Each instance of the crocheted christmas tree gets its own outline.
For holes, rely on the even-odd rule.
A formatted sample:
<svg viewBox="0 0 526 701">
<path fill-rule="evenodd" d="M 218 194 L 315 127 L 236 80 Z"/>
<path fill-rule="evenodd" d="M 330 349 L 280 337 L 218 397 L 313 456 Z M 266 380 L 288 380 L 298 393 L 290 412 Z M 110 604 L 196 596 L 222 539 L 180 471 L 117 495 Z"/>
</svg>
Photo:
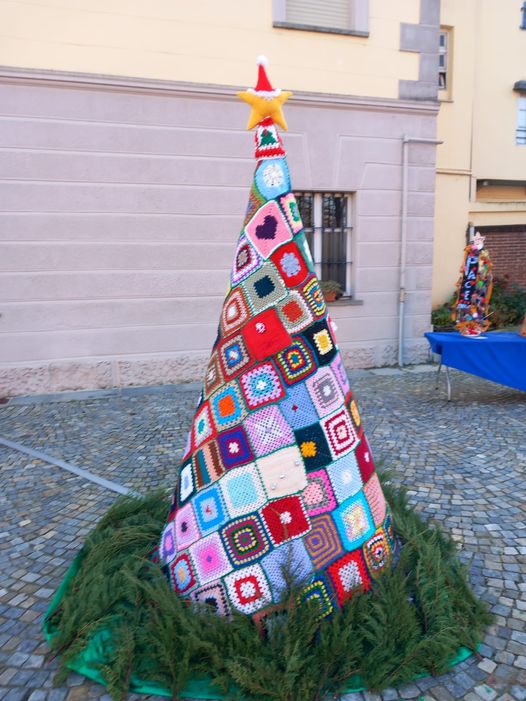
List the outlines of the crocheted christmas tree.
<svg viewBox="0 0 526 701">
<path fill-rule="evenodd" d="M 281 107 L 290 94 L 272 89 L 261 60 L 257 87 L 238 95 L 252 107 L 248 128 L 255 126 L 256 164 L 246 215 L 236 249 L 227 292 L 199 403 L 195 413 L 168 520 L 160 541 L 160 561 L 174 591 L 182 597 L 212 605 L 220 614 L 227 615 L 233 610 L 260 618 L 280 604 L 291 580 L 301 600 L 317 600 L 323 616 L 331 613 L 357 592 L 367 591 L 389 566 L 394 542 L 389 513 L 336 340 L 334 330 L 318 280 L 291 185 L 285 151 L 275 123 L 285 126 Z"/>
</svg>

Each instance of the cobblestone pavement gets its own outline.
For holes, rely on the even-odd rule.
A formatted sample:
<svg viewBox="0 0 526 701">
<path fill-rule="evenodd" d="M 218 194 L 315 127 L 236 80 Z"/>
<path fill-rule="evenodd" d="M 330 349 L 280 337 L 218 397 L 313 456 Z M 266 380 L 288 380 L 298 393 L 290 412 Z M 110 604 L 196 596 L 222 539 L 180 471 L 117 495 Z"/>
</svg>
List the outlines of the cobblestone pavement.
<svg viewBox="0 0 526 701">
<path fill-rule="evenodd" d="M 497 619 L 488 631 L 478 658 L 473 656 L 442 677 L 421 679 L 395 691 L 342 695 L 342 701 L 388 701 L 398 699 L 497 701 L 526 701 L 526 505 L 524 481 L 526 462 L 526 394 L 453 371 L 453 401 L 447 404 L 441 391 L 436 391 L 429 366 L 401 371 L 391 370 L 355 371 L 351 377 L 375 457 L 394 470 L 398 481 L 408 487 L 411 502 L 418 511 L 442 525 L 458 543 L 462 560 L 468 565 L 473 587 L 489 603 Z M 115 493 L 48 463 L 0 445 L 0 700 L 5 701 L 55 701 L 110 700 L 102 687 L 72 673 L 63 688 L 51 687 L 55 664 L 46 664 L 41 619 L 50 599 L 86 535 L 116 497 Z M 0 435 L 139 491 L 172 483 L 199 390 L 195 385 L 87 395 L 80 399 L 19 399 L 0 407 Z"/>
</svg>

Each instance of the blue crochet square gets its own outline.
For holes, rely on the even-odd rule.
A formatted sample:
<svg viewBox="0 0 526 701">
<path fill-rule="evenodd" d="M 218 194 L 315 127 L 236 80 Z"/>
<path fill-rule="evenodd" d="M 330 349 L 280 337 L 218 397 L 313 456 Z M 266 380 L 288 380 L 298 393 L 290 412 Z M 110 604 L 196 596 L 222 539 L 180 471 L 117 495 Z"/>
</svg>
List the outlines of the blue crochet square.
<svg viewBox="0 0 526 701">
<path fill-rule="evenodd" d="M 227 519 L 227 515 L 221 498 L 220 491 L 216 485 L 200 492 L 194 499 L 193 504 L 201 533 L 204 535 L 216 531 Z"/>
<path fill-rule="evenodd" d="M 303 428 L 316 422 L 318 419 L 317 413 L 310 397 L 305 383 L 297 383 L 288 389 L 285 399 L 280 403 L 279 407 L 286 419 L 293 429 Z"/>
</svg>

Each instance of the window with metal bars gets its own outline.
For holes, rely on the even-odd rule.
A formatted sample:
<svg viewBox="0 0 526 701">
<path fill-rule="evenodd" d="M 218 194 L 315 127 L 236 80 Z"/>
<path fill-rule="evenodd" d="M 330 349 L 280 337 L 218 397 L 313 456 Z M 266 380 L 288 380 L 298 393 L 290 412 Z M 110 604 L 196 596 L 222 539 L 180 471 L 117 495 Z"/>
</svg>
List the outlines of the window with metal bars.
<svg viewBox="0 0 526 701">
<path fill-rule="evenodd" d="M 516 145 L 526 145 L 526 96 L 520 96 L 518 102 L 517 124 L 516 133 Z"/>
<path fill-rule="evenodd" d="M 448 78 L 449 66 L 449 55 L 450 33 L 449 29 L 441 28 L 439 35 L 439 63 L 438 84 L 439 90 L 445 91 L 449 91 L 449 82 Z"/>
<path fill-rule="evenodd" d="M 306 236 L 314 261 L 319 279 L 325 281 L 333 280 L 338 282 L 347 296 L 351 296 L 351 240 L 352 226 L 351 209 L 352 197 L 351 193 L 333 192 L 295 192 L 296 197 Z"/>
</svg>

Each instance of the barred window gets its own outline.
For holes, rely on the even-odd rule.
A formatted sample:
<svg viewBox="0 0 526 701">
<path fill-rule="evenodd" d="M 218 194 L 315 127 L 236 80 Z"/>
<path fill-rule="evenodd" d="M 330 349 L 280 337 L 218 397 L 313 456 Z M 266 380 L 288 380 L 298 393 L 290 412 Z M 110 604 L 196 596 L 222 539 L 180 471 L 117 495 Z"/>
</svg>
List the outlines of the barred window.
<svg viewBox="0 0 526 701">
<path fill-rule="evenodd" d="M 347 296 L 351 295 L 351 242 L 352 226 L 351 209 L 352 197 L 349 193 L 333 192 L 295 192 L 307 239 L 311 250 L 319 279 L 324 281 L 333 280 L 339 283 Z"/>
<path fill-rule="evenodd" d="M 449 91 L 449 55 L 450 33 L 448 29 L 441 28 L 439 35 L 439 63 L 438 84 L 439 90 L 445 91 Z"/>
<path fill-rule="evenodd" d="M 521 145 L 526 145 L 526 96 L 520 96 L 518 102 L 517 126 L 516 131 L 516 144 Z"/>
</svg>

